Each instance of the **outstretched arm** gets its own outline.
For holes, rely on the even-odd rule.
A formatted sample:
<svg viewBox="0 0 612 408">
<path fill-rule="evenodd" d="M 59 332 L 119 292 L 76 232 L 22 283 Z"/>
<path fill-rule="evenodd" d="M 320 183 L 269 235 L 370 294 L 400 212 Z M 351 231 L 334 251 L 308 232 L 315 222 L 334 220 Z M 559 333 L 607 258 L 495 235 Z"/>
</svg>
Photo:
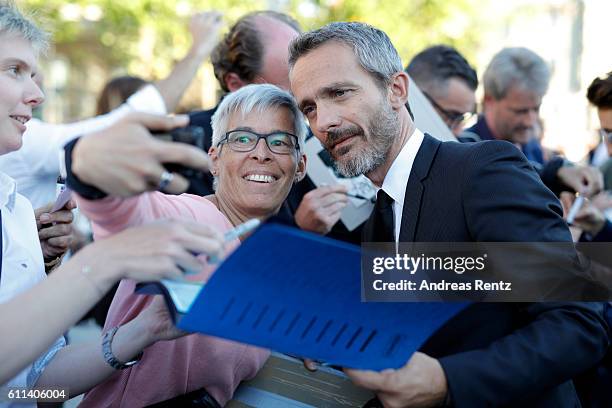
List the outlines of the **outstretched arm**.
<svg viewBox="0 0 612 408">
<path fill-rule="evenodd" d="M 219 33 L 222 22 L 222 18 L 221 13 L 214 11 L 195 14 L 191 19 L 189 27 L 192 37 L 192 46 L 184 58 L 175 65 L 168 77 L 155 83 L 165 103 L 168 112 L 174 112 L 184 93 L 194 77 L 202 63 L 210 54 L 218 41 Z"/>
</svg>

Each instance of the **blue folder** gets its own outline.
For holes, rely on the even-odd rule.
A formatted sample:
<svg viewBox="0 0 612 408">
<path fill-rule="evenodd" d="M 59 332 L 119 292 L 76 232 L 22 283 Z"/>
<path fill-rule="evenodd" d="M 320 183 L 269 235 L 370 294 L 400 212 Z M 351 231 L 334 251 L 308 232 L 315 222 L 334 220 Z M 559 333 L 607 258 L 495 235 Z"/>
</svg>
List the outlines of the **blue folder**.
<svg viewBox="0 0 612 408">
<path fill-rule="evenodd" d="M 198 332 L 267 348 L 288 354 L 306 357 L 338 366 L 366 369 L 398 368 L 404 365 L 413 353 L 445 322 L 465 307 L 467 303 L 361 303 L 361 256 L 359 247 L 278 224 L 265 224 L 256 231 L 227 259 L 223 262 L 200 292 L 188 311 L 179 321 L 178 327 L 187 331 Z"/>
</svg>

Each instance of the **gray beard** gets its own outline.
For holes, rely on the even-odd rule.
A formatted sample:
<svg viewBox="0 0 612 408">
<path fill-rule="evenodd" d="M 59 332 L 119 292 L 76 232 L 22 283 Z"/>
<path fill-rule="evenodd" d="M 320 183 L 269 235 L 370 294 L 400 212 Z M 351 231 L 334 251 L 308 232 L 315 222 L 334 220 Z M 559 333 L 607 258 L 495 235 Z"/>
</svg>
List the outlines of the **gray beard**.
<svg viewBox="0 0 612 408">
<path fill-rule="evenodd" d="M 344 154 L 345 157 L 340 157 L 335 161 L 338 172 L 345 177 L 354 177 L 374 171 L 384 163 L 388 152 L 399 133 L 397 114 L 388 106 L 384 106 L 380 111 L 373 115 L 369 121 L 369 132 L 371 139 L 360 151 L 353 150 Z"/>
</svg>

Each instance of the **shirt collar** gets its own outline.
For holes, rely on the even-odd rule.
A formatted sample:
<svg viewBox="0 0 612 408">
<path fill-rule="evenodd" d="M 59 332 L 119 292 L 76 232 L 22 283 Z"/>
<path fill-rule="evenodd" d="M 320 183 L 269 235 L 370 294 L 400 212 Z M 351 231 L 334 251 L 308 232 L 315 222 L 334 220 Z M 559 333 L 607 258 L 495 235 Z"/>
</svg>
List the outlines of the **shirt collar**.
<svg viewBox="0 0 612 408">
<path fill-rule="evenodd" d="M 6 207 L 11 213 L 14 209 L 16 198 L 17 191 L 16 188 L 16 182 L 10 177 L 4 173 L 0 172 L 0 208 Z"/>
<path fill-rule="evenodd" d="M 485 114 L 480 114 L 476 123 L 469 131 L 473 131 L 475 133 L 479 136 L 481 140 L 495 140 L 495 137 L 488 124 L 484 115 Z"/>
<path fill-rule="evenodd" d="M 424 138 L 424 134 L 419 129 L 415 128 L 412 134 L 409 138 L 392 164 L 383 181 L 382 188 L 396 203 L 403 207 L 407 181 L 410 175 L 413 164 L 416 156 Z"/>
</svg>

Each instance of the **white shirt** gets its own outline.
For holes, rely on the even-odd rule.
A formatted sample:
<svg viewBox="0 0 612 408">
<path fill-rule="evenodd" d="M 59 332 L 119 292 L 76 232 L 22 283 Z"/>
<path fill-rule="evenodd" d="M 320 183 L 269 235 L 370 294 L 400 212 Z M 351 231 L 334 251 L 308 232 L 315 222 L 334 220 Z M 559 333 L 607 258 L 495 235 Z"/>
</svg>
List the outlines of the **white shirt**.
<svg viewBox="0 0 612 408">
<path fill-rule="evenodd" d="M 608 152 L 607 145 L 605 142 L 601 142 L 595 149 L 595 150 L 592 157 L 590 165 L 597 167 L 599 167 L 605 163 L 608 159 L 610 157 Z"/>
<path fill-rule="evenodd" d="M 4 303 L 42 281 L 46 276 L 42 250 L 40 244 L 33 210 L 31 205 L 27 199 L 16 192 L 16 183 L 12 178 L 0 172 L 0 210 L 2 214 L 2 259 L 0 285 L 0 303 Z M 62 336 L 53 346 L 36 361 L 27 367 L 19 374 L 3 386 L 20 387 L 32 387 L 38 379 L 44 368 L 59 349 L 65 345 L 65 341 Z M 0 402 L 0 407 L 9 406 L 5 403 Z M 10 335 L 8 332 L 2 335 Z M 27 339 L 23 339 L 26 345 Z"/>
<path fill-rule="evenodd" d="M 382 188 L 394 201 L 393 207 L 394 219 L 394 231 L 396 244 L 399 240 L 402 215 L 407 184 L 416 155 L 424 139 L 424 134 L 416 127 L 413 133 L 405 144 L 396 158 L 393 162 L 383 181 Z"/>
<path fill-rule="evenodd" d="M 147 85 L 130 97 L 127 102 L 109 113 L 93 118 L 69 124 L 52 124 L 33 119 L 26 124 L 26 131 L 23 136 L 23 144 L 20 150 L 0 156 L 0 170 L 16 180 L 18 188 L 18 192 L 30 200 L 34 208 L 39 208 L 55 200 L 56 194 L 56 180 L 60 173 L 60 152 L 65 144 L 79 136 L 106 128 L 114 124 L 134 110 L 152 113 L 165 114 L 166 108 L 162 97 L 155 86 Z"/>
</svg>

